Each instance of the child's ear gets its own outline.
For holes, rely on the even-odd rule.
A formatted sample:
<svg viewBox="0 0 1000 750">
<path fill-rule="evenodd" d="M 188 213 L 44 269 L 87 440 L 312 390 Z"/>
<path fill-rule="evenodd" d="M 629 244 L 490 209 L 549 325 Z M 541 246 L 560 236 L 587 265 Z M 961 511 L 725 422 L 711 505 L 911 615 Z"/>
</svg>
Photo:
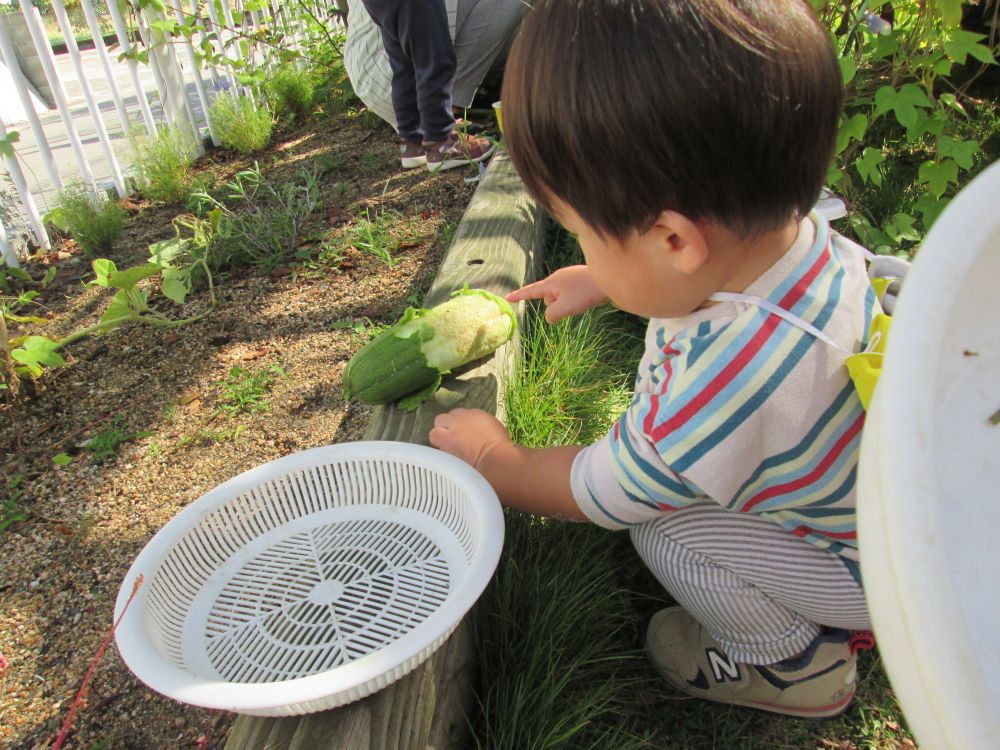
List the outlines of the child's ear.
<svg viewBox="0 0 1000 750">
<path fill-rule="evenodd" d="M 678 212 L 666 210 L 660 213 L 654 225 L 654 230 L 657 230 L 659 241 L 664 244 L 664 249 L 670 253 L 671 261 L 679 272 L 688 275 L 694 274 L 708 261 L 709 255 L 708 241 L 700 225 Z"/>
</svg>

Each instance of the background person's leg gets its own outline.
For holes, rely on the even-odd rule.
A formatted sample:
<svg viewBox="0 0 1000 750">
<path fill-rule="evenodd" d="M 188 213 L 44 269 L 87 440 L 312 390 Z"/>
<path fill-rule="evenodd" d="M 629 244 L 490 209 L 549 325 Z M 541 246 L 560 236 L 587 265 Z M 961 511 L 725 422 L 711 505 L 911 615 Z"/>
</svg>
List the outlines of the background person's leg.
<svg viewBox="0 0 1000 750">
<path fill-rule="evenodd" d="M 416 104 L 425 141 L 442 141 L 448 139 L 456 124 L 452 108 L 452 89 L 456 68 L 456 56 L 448 25 L 447 14 L 443 0 L 403 0 L 397 12 L 397 28 L 401 48 L 411 63 L 414 72 Z"/>
<path fill-rule="evenodd" d="M 402 140 L 418 143 L 422 141 L 420 109 L 418 103 L 416 70 L 401 41 L 400 25 L 406 23 L 406 17 L 411 13 L 410 0 L 363 0 L 363 4 L 374 22 L 379 28 L 392 73 L 391 96 L 398 134 Z"/>
<path fill-rule="evenodd" d="M 632 541 L 645 563 L 672 597 L 713 635 L 729 656 L 740 663 L 764 665 L 773 664 L 803 652 L 817 636 L 823 625 L 850 630 L 866 630 L 871 627 L 863 592 L 844 564 L 836 556 L 795 537 L 767 519 L 723 510 L 716 503 L 701 503 L 666 515 L 632 530 Z"/>
</svg>

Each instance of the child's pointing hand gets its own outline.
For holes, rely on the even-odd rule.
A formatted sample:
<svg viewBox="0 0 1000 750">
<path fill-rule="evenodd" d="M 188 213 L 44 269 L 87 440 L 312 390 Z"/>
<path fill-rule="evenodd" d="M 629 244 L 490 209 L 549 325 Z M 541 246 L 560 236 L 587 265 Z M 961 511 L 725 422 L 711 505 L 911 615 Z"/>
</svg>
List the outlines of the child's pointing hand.
<svg viewBox="0 0 1000 750">
<path fill-rule="evenodd" d="M 511 303 L 529 299 L 543 299 L 546 306 L 545 318 L 548 323 L 553 324 L 565 317 L 577 315 L 604 304 L 609 301 L 606 295 L 596 286 L 585 264 L 560 268 L 544 279 L 527 285 L 507 295 L 506 299 Z"/>
</svg>

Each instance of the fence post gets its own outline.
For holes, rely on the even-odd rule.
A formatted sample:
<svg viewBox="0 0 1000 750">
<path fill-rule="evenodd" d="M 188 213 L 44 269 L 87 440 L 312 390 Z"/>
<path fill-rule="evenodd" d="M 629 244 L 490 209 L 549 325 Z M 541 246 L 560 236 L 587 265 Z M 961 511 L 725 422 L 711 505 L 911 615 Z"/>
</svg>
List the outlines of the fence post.
<svg viewBox="0 0 1000 750">
<path fill-rule="evenodd" d="M 121 48 L 126 57 L 126 62 L 143 118 L 146 129 L 149 136 L 155 136 L 157 129 L 138 71 L 138 62 L 131 56 L 132 47 L 125 24 L 116 0 L 110 0 L 107 4 Z"/>
<path fill-rule="evenodd" d="M 234 18 L 228 0 L 209 0 L 210 3 L 216 1 L 220 3 L 225 21 L 230 31 L 230 41 L 235 37 L 236 43 L 236 53 L 240 59 L 245 59 L 243 48 L 243 42 L 239 35 L 236 34 Z M 242 92 L 253 104 L 255 98 L 252 87 L 240 85 Z M 245 25 L 245 17 L 241 26 L 241 35 Z M 239 82 L 237 75 L 237 83 Z"/>
<path fill-rule="evenodd" d="M 64 184 L 57 168 L 45 133 L 30 96 L 28 83 L 21 69 L 14 46 L 5 28 L 0 24 L 0 49 L 10 71 L 27 119 L 38 146 L 42 160 L 54 189 L 60 193 L 64 188 Z"/>
<path fill-rule="evenodd" d="M 211 43 L 208 39 L 208 35 L 206 32 L 206 25 L 203 18 L 199 14 L 199 0 L 190 0 L 191 12 L 191 17 L 199 22 L 199 34 L 200 44 L 204 50 L 206 44 L 211 48 Z M 219 73 L 214 64 L 208 62 L 208 68 L 214 85 L 218 84 L 220 77 Z M 207 4 L 211 7 L 211 3 Z"/>
<path fill-rule="evenodd" d="M 165 114 L 172 125 L 180 129 L 184 127 L 184 121 L 190 127 L 195 141 L 197 154 L 202 153 L 199 131 L 185 91 L 183 77 L 171 50 L 162 41 L 163 33 L 152 28 L 150 22 L 150 8 L 136 11 L 139 32 L 147 49 L 149 62 L 158 86 Z M 165 19 L 161 13 L 151 17 L 157 20 Z"/>
<path fill-rule="evenodd" d="M 215 0 L 208 0 L 207 5 L 210 22 L 216 34 L 223 55 L 226 55 L 226 44 L 231 34 L 231 30 L 227 30 L 222 24 L 220 24 Z M 237 81 L 235 76 L 230 76 L 230 73 L 224 69 L 221 80 L 224 81 L 222 88 L 227 90 L 231 87 L 235 94 Z"/>
<path fill-rule="evenodd" d="M 82 143 L 69 109 L 64 88 L 56 70 L 53 53 L 42 24 L 38 10 L 31 5 L 30 0 L 18 0 L 39 56 L 42 66 L 50 85 L 57 108 L 64 126 L 82 178 L 96 190 L 96 183 L 91 169 L 84 152 Z"/>
<path fill-rule="evenodd" d="M 91 0 L 79 0 L 85 16 L 103 71 L 108 83 L 113 102 L 121 124 L 123 133 L 128 137 L 130 130 L 130 122 L 115 80 L 108 53 L 103 37 L 101 28 L 99 23 Z M 113 4 L 117 0 L 108 0 Z"/>
<path fill-rule="evenodd" d="M 185 36 L 183 43 L 187 54 L 188 62 L 191 67 L 197 94 L 200 101 L 210 137 L 214 146 L 219 146 L 219 141 L 208 117 L 210 103 L 205 89 L 200 70 L 194 52 L 190 37 Z M 176 20 L 179 25 L 184 25 L 184 17 L 181 9 L 180 0 L 171 0 Z M 202 138 L 196 124 L 197 137 L 200 142 Z"/>
<path fill-rule="evenodd" d="M 66 46 L 72 62 L 77 73 L 86 103 L 91 115 L 104 156 L 108 163 L 112 173 L 112 178 L 118 197 L 124 197 L 127 193 L 119 163 L 112 147 L 107 129 L 85 71 L 75 38 L 75 33 L 68 17 L 62 0 L 51 0 L 56 17 L 65 39 Z"/>
<path fill-rule="evenodd" d="M 36 204 L 28 186 L 16 154 L 12 152 L 12 155 L 5 155 L 5 160 L 8 172 L 21 200 L 38 245 L 46 249 L 50 248 L 51 244 Z M 7 138 L 7 128 L 0 120 L 0 138 Z"/>
</svg>

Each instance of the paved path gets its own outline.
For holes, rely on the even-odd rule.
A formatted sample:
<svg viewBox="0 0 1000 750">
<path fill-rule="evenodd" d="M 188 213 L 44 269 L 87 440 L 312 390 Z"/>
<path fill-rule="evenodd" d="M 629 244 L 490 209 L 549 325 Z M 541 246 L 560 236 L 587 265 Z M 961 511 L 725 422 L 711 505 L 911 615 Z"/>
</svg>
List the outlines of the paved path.
<svg viewBox="0 0 1000 750">
<path fill-rule="evenodd" d="M 95 122 L 88 109 L 76 70 L 68 54 L 56 55 L 56 63 L 66 91 L 74 123 L 84 147 L 87 159 L 98 183 L 112 183 L 112 170 L 106 160 L 97 134 Z M 81 51 L 85 73 L 89 81 L 123 173 L 128 174 L 131 161 L 130 149 L 111 96 L 109 85 L 96 50 Z M 21 134 L 16 149 L 28 182 L 40 211 L 44 212 L 53 206 L 56 194 L 38 150 L 38 146 L 28 122 L 7 124 L 8 130 L 16 130 Z M 65 182 L 80 176 L 66 129 L 57 110 L 38 112 L 59 172 Z M 115 48 L 109 51 L 119 94 L 130 117 L 144 131 L 137 96 L 126 64 L 115 61 L 119 50 Z M 140 80 L 146 93 L 151 95 L 151 108 L 158 123 L 164 118 L 149 66 L 139 65 Z M 202 123 L 204 119 L 193 82 L 187 83 L 196 116 Z"/>
</svg>

